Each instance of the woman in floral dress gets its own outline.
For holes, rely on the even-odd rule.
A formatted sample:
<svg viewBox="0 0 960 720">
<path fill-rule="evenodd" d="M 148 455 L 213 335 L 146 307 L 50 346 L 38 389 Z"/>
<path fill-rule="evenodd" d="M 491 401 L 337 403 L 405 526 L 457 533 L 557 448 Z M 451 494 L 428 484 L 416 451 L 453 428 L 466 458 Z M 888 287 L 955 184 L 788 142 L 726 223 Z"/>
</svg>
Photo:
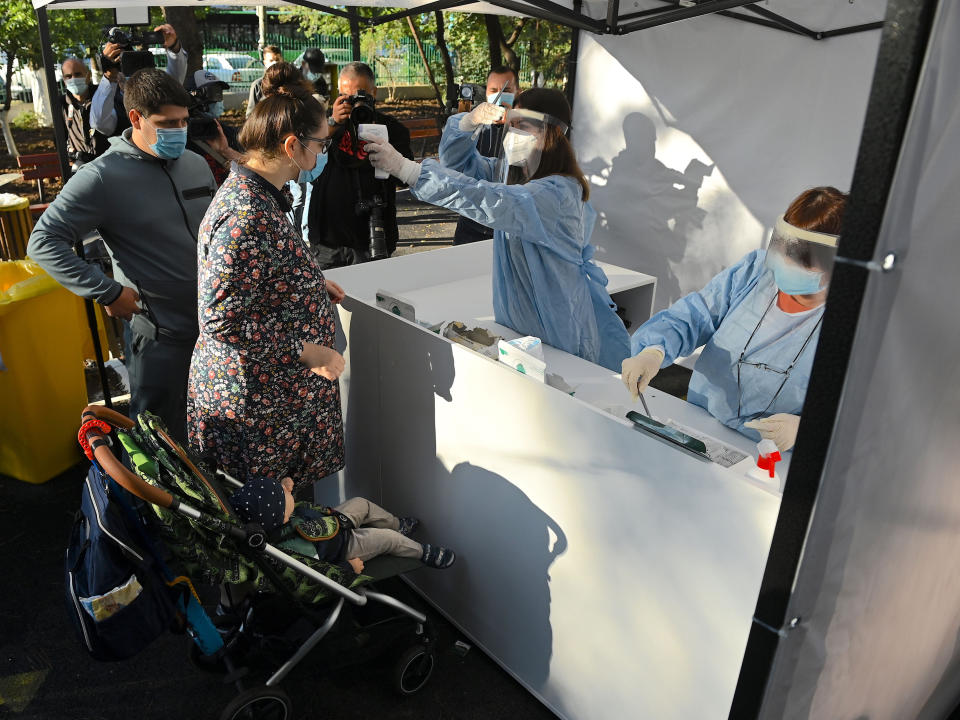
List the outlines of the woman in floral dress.
<svg viewBox="0 0 960 720">
<path fill-rule="evenodd" d="M 281 190 L 288 181 L 315 176 L 325 157 L 329 133 L 325 109 L 292 66 L 283 62 L 267 70 L 274 92 L 258 104 L 241 131 L 240 141 L 247 150 L 243 164 L 235 164 L 204 217 L 198 237 L 199 315 L 200 333 L 191 361 L 187 426 L 192 446 L 242 482 L 254 475 L 279 479 L 290 476 L 300 488 L 343 467 L 343 435 L 338 378 L 344 367 L 343 357 L 333 349 L 335 327 L 331 303 L 339 302 L 344 292 L 334 283 L 326 281 L 294 227 L 287 221 L 288 202 Z"/>
</svg>

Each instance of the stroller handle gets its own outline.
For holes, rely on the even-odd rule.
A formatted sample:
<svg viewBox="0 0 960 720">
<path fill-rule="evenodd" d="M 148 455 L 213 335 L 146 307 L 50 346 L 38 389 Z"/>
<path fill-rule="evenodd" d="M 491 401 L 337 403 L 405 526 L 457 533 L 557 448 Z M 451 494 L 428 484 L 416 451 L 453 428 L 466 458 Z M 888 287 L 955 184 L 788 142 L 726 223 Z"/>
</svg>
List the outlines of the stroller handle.
<svg viewBox="0 0 960 720">
<path fill-rule="evenodd" d="M 133 421 L 125 416 L 111 409 L 95 405 L 88 405 L 82 412 L 81 420 L 84 424 L 80 432 L 88 443 L 96 460 L 107 473 L 124 489 L 143 500 L 165 508 L 173 508 L 178 504 L 173 496 L 165 491 L 147 483 L 130 471 L 114 456 L 107 441 L 103 439 L 107 433 L 88 422 L 92 417 L 122 429 L 131 429 L 134 425 Z"/>
</svg>

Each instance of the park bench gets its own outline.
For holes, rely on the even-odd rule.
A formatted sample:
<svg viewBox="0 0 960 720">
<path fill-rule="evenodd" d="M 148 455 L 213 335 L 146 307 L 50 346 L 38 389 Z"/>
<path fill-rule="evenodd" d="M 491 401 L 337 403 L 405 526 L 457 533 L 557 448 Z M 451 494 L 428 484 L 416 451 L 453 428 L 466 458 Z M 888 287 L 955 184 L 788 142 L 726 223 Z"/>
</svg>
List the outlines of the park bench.
<svg viewBox="0 0 960 720">
<path fill-rule="evenodd" d="M 62 177 L 59 161 L 59 156 L 55 153 L 40 153 L 42 154 L 22 155 L 18 156 L 18 164 L 23 180 L 37 180 L 39 199 L 39 203 L 30 205 L 31 214 L 35 219 L 50 205 L 45 196 L 44 180 Z"/>
<path fill-rule="evenodd" d="M 426 140 L 433 138 L 440 138 L 442 129 L 441 122 L 441 118 L 435 116 L 429 117 L 401 120 L 401 123 L 409 130 L 411 141 L 417 139 L 421 139 L 420 154 L 420 161 L 424 159 Z"/>
</svg>

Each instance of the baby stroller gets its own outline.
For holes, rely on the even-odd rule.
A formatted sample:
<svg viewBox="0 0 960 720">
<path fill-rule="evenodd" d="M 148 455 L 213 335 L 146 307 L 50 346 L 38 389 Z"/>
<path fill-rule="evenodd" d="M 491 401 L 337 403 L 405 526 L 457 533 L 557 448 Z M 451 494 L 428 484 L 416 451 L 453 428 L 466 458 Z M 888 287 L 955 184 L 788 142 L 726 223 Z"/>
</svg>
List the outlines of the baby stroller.
<svg viewBox="0 0 960 720">
<path fill-rule="evenodd" d="M 66 558 L 67 603 L 87 650 L 97 659 L 112 660 L 130 657 L 172 626 L 191 637 L 190 659 L 202 669 L 218 672 L 239 691 L 220 716 L 221 720 L 287 720 L 293 717 L 290 699 L 278 685 L 321 640 L 340 645 L 336 656 L 351 655 L 360 661 L 392 649 L 399 651 L 393 674 L 395 686 L 402 694 L 414 694 L 427 683 L 435 665 L 434 634 L 424 614 L 394 598 L 374 590 L 372 583 L 420 566 L 420 562 L 385 556 L 368 561 L 361 576 L 306 555 L 294 556 L 269 543 L 261 526 L 242 523 L 230 505 L 230 490 L 241 484 L 222 474 L 211 473 L 169 436 L 159 418 L 143 412 L 135 422 L 117 412 L 92 405 L 83 411 L 79 440 L 92 463 Z M 210 615 L 201 604 L 196 586 L 243 588 L 240 598 Z M 112 448 L 123 447 L 136 473 L 129 471 L 116 457 Z M 248 678 L 265 676 L 263 684 L 251 684 Z"/>
</svg>

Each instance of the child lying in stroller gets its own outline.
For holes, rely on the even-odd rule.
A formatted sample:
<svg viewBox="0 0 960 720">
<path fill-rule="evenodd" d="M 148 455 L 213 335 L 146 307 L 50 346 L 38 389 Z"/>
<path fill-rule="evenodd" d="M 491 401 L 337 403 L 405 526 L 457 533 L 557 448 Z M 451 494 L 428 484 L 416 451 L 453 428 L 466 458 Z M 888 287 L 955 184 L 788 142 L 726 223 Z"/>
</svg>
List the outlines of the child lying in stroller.
<svg viewBox="0 0 960 720">
<path fill-rule="evenodd" d="M 364 562 L 383 554 L 418 559 L 426 566 L 441 569 L 449 568 L 456 560 L 455 552 L 447 548 L 418 542 L 408 537 L 419 523 L 415 518 L 398 518 L 365 498 L 352 498 L 333 508 L 323 508 L 304 503 L 295 503 L 292 492 L 294 482 L 288 477 L 278 481 L 270 478 L 256 477 L 250 479 L 230 497 L 231 505 L 244 522 L 260 524 L 270 541 L 294 552 L 333 563 L 348 563 L 355 574 L 361 574 Z"/>
</svg>

